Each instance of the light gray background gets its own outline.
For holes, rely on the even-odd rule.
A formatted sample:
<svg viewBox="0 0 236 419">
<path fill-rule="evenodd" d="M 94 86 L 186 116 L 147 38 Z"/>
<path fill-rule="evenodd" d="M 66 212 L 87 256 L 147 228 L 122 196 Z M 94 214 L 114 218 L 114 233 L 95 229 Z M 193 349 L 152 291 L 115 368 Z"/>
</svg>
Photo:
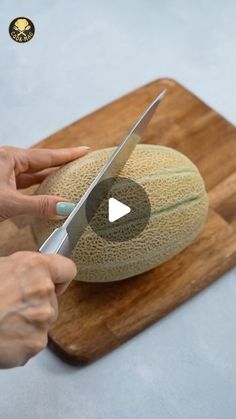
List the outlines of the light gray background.
<svg viewBox="0 0 236 419">
<path fill-rule="evenodd" d="M 30 0 L 1 0 L 0 11 L 0 82 L 1 116 L 0 139 L 1 144 L 28 146 L 84 115 L 143 84 L 159 77 L 167 76 L 177 79 L 232 122 L 236 123 L 236 4 L 234 0 L 181 0 L 123 0 L 117 1 L 107 0 Z M 46 349 L 24 367 L 0 372 L 0 412 L 3 419 L 41 419 L 45 418 L 66 419 L 141 419 L 145 418 L 178 419 L 236 419 L 236 295 L 235 284 L 236 270 L 233 270 L 189 302 L 118 349 L 86 368 L 76 368 L 65 365 Z M 32 41 L 24 45 L 13 43 L 8 34 L 8 25 L 13 18 L 24 15 L 32 19 L 36 27 L 36 35 Z"/>
</svg>

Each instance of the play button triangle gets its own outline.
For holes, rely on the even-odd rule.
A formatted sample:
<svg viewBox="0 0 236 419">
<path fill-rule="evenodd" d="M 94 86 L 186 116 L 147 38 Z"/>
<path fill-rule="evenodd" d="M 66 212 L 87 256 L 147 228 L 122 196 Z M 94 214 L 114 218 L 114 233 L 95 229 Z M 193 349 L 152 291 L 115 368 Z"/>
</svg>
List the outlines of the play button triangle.
<svg viewBox="0 0 236 419">
<path fill-rule="evenodd" d="M 109 222 L 113 222 L 121 218 L 127 214 L 130 213 L 131 209 L 130 207 L 124 204 L 118 200 L 114 198 L 109 198 L 108 205 L 108 216 Z"/>
</svg>

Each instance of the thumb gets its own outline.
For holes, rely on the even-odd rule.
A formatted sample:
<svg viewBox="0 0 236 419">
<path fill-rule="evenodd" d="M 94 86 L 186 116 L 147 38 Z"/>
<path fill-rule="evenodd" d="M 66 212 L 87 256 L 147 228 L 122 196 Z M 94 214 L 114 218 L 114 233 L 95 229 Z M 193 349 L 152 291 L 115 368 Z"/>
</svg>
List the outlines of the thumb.
<svg viewBox="0 0 236 419">
<path fill-rule="evenodd" d="M 41 218 L 52 219 L 62 219 L 69 215 L 73 208 L 76 205 L 65 198 L 59 196 L 41 195 L 34 195 L 30 196 L 19 194 L 20 196 L 18 204 L 18 209 L 17 214 L 25 214 L 30 215 Z M 57 204 L 60 203 L 67 203 L 70 205 L 63 205 L 64 211 L 58 215 L 57 210 Z"/>
</svg>

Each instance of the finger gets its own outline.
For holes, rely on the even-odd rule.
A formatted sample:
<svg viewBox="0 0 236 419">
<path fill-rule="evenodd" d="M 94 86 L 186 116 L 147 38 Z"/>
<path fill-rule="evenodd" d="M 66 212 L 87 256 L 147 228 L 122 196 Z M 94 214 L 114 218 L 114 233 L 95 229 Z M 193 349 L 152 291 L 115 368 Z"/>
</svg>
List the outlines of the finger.
<svg viewBox="0 0 236 419">
<path fill-rule="evenodd" d="M 33 333 L 26 339 L 24 343 L 25 349 L 25 357 L 26 361 L 29 357 L 30 358 L 38 353 L 44 349 L 47 345 L 48 341 L 48 337 L 47 333 L 44 328 L 40 327 L 36 327 L 38 328 L 35 328 L 35 333 Z"/>
<path fill-rule="evenodd" d="M 0 158 L 1 176 L 1 180 L 7 182 L 8 184 L 9 178 L 11 176 L 14 169 L 14 160 L 11 153 L 6 146 L 1 146 L 0 149 Z"/>
<path fill-rule="evenodd" d="M 42 149 L 38 148 L 26 149 L 16 149 L 14 152 L 15 166 L 15 170 L 16 176 L 23 172 L 32 173 L 37 172 L 50 167 L 59 166 L 85 155 L 88 151 L 90 147 L 84 146 L 78 146 L 80 147 L 75 147 L 55 149 Z"/>
<path fill-rule="evenodd" d="M 69 286 L 70 284 L 70 282 L 68 282 L 64 284 L 56 284 L 55 287 L 55 292 L 57 296 L 59 296 L 63 294 Z"/>
<path fill-rule="evenodd" d="M 57 320 L 58 316 L 59 309 L 58 308 L 58 302 L 57 297 L 54 291 L 51 296 L 50 294 L 50 303 L 54 310 L 54 319 L 53 317 L 52 322 L 55 322 Z M 56 286 L 55 287 L 56 289 Z M 56 292 L 57 294 L 57 291 Z"/>
<path fill-rule="evenodd" d="M 40 301 L 38 305 L 29 305 L 25 311 L 24 310 L 24 315 L 33 323 L 34 327 L 44 328 L 48 329 L 49 326 L 57 320 L 58 316 L 58 303 L 56 294 L 53 292 L 48 299 L 48 301 Z"/>
<path fill-rule="evenodd" d="M 73 280 L 77 273 L 77 269 L 75 263 L 70 259 L 61 255 L 55 254 L 42 254 L 47 264 L 52 280 L 55 285 L 56 289 L 56 293 L 63 293 L 64 289 L 68 287 L 69 283 Z"/>
<path fill-rule="evenodd" d="M 62 218 L 57 216 L 56 206 L 58 202 L 70 202 L 69 200 L 63 197 L 50 195 L 25 195 L 19 192 L 14 195 L 18 197 L 16 199 L 15 197 L 14 213 L 12 216 L 23 214 L 27 215 L 31 215 L 37 217 L 45 219 L 55 219 Z M 70 213 L 73 208 L 71 205 Z M 66 213 L 65 217 L 70 214 Z"/>
<path fill-rule="evenodd" d="M 33 185 L 40 184 L 45 178 L 58 169 L 58 166 L 54 167 L 53 167 L 42 170 L 31 174 L 32 173 L 23 173 L 17 176 L 16 183 L 17 189 L 23 189 Z"/>
</svg>

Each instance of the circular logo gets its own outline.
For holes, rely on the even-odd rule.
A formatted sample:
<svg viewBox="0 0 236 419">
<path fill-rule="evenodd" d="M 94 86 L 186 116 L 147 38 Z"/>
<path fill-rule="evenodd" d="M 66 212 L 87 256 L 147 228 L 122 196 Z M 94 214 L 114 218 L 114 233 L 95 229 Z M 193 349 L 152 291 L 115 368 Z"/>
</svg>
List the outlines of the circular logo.
<svg viewBox="0 0 236 419">
<path fill-rule="evenodd" d="M 88 199 L 86 205 L 86 215 L 88 223 L 95 233 L 107 241 L 116 242 L 122 242 L 130 240 L 138 236 L 144 229 L 148 223 L 150 218 L 151 208 L 147 194 L 143 187 L 129 178 L 116 177 L 104 180 L 95 187 Z"/>
<path fill-rule="evenodd" d="M 30 41 L 33 37 L 35 33 L 35 28 L 33 23 L 29 18 L 23 17 L 17 17 L 10 23 L 9 28 L 9 33 L 11 37 L 15 42 L 20 43 L 24 43 Z"/>
</svg>

